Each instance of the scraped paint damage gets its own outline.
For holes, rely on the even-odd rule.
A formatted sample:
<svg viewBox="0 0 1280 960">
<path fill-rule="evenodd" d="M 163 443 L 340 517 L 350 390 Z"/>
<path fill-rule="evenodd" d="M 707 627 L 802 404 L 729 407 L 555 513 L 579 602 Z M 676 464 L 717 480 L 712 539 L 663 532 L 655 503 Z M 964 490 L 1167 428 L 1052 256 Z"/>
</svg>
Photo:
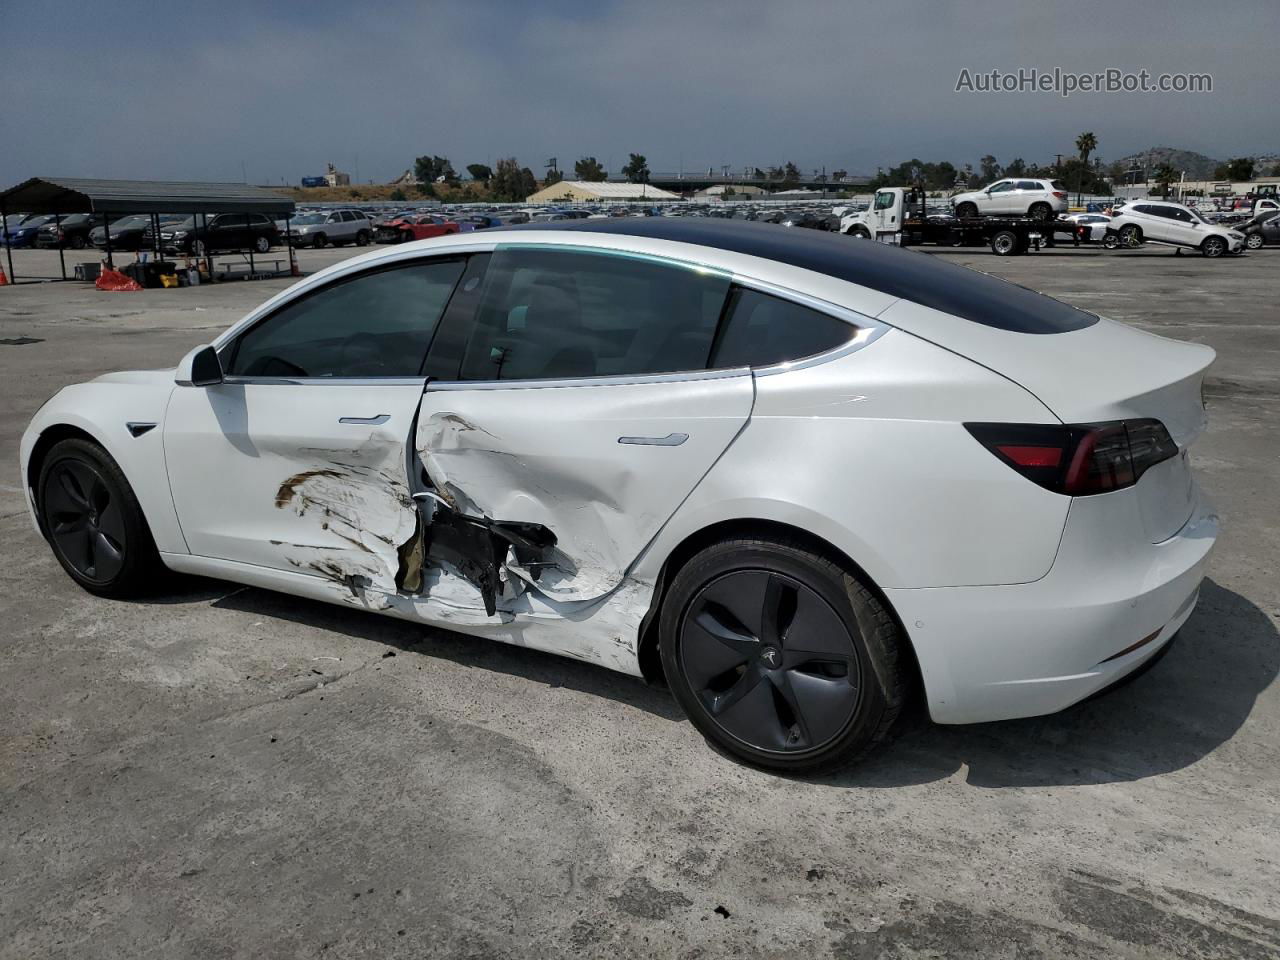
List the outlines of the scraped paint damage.
<svg viewBox="0 0 1280 960">
<path fill-rule="evenodd" d="M 633 579 L 603 574 L 606 550 L 592 550 L 587 564 L 577 563 L 558 548 L 557 534 L 540 522 L 492 519 L 480 506 L 487 498 L 477 489 L 513 479 L 513 474 L 472 470 L 465 485 L 441 467 L 454 462 L 462 450 L 487 453 L 505 460 L 509 455 L 485 445 L 497 445 L 497 438 L 455 414 L 437 414 L 417 433 L 425 490 L 412 494 L 405 478 L 404 449 L 373 437 L 356 450 L 307 451 L 325 458 L 325 466 L 291 475 L 278 486 L 275 507 L 318 520 L 316 543 L 283 543 L 289 564 L 332 581 L 342 602 L 410 619 L 433 622 L 598 663 L 636 675 L 636 639 L 654 587 Z M 592 594 L 583 600 L 562 586 L 583 574 L 579 589 Z M 587 510 L 597 505 L 587 502 L 574 507 Z M 602 645 L 597 638 L 607 635 L 612 642 Z M 484 467 L 472 458 L 466 465 Z M 532 484 L 544 499 L 548 493 Z"/>
</svg>

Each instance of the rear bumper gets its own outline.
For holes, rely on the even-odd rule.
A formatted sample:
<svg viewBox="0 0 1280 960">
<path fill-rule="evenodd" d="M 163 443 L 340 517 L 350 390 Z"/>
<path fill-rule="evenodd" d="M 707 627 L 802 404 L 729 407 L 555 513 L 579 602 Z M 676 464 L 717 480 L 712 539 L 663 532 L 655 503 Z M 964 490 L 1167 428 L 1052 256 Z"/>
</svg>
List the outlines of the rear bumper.
<svg viewBox="0 0 1280 960">
<path fill-rule="evenodd" d="M 1113 494 L 1074 500 L 1055 564 L 1042 580 L 1020 585 L 885 590 L 912 641 L 920 664 L 932 718 L 939 723 L 984 722 L 1053 713 L 1106 688 L 1150 660 L 1170 641 L 1194 609 L 1219 524 L 1213 506 L 1200 495 L 1188 523 L 1162 543 L 1150 544 L 1131 498 Z"/>
</svg>

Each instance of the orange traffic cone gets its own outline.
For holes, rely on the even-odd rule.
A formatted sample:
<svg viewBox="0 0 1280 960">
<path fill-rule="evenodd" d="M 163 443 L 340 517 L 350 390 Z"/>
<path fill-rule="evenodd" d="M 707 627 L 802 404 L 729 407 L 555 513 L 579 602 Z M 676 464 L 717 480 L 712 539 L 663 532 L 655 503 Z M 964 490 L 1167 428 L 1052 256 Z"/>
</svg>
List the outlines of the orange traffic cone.
<svg viewBox="0 0 1280 960">
<path fill-rule="evenodd" d="M 290 250 L 290 275 L 293 277 L 300 277 L 301 275 L 300 269 L 292 248 Z"/>
<path fill-rule="evenodd" d="M 9 285 L 9 280 L 2 266 L 0 266 L 0 286 Z"/>
</svg>

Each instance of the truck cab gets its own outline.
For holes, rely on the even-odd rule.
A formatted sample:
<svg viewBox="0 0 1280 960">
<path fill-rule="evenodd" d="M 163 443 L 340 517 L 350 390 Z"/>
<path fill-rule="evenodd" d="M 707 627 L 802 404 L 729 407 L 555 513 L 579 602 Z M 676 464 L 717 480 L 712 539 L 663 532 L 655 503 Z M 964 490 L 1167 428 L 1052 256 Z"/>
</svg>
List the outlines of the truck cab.
<svg viewBox="0 0 1280 960">
<path fill-rule="evenodd" d="M 840 223 L 840 233 L 863 238 L 885 240 L 901 231 L 903 222 L 910 204 L 917 202 L 915 192 L 899 187 L 888 187 L 877 190 L 867 210 L 842 216 Z"/>
</svg>

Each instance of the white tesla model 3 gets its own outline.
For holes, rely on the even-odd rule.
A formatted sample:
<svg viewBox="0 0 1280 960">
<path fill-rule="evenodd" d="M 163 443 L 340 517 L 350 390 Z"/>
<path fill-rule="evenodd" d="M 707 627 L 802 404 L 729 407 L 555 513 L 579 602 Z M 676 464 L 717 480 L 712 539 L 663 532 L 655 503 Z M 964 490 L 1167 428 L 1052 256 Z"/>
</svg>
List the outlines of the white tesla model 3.
<svg viewBox="0 0 1280 960">
<path fill-rule="evenodd" d="M 315 598 L 562 654 L 667 684 L 702 734 L 741 759 L 781 770 L 817 769 L 852 759 L 884 737 L 917 677 L 936 722 L 967 723 L 1055 712 L 1109 685 L 1157 655 L 1192 612 L 1219 524 L 1190 474 L 1187 449 L 1206 425 L 1200 387 L 1213 350 L 1148 334 L 925 254 L 762 224 L 711 219 L 630 218 L 463 234 L 408 244 L 348 260 L 304 279 L 168 370 L 113 374 L 63 389 L 36 414 L 22 441 L 22 475 L 34 520 L 68 574 L 87 590 L 110 597 L 147 589 L 162 566 Z"/>
</svg>

